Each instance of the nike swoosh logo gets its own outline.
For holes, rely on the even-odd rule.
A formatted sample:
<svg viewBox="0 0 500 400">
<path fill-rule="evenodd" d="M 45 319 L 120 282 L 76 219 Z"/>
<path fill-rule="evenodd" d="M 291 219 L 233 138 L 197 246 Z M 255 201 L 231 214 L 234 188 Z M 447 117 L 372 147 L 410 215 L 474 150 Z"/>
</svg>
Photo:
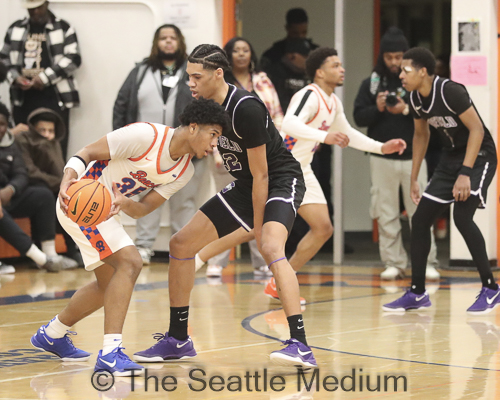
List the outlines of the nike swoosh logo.
<svg viewBox="0 0 500 400">
<path fill-rule="evenodd" d="M 188 340 L 182 344 L 177 343 L 176 347 L 178 348 L 182 348 L 183 347 L 190 342 L 191 342 L 191 339 Z"/>
<path fill-rule="evenodd" d="M 304 326 L 300 326 L 302 327 L 297 327 L 297 329 L 304 329 Z"/>
<path fill-rule="evenodd" d="M 304 356 L 312 353 L 312 351 L 310 351 L 302 352 L 299 348 L 298 351 L 299 355 Z"/>
<path fill-rule="evenodd" d="M 150 159 L 146 157 L 146 160 L 149 161 L 154 161 Z"/>
<path fill-rule="evenodd" d="M 298 322 L 303 322 L 303 319 L 299 319 Z"/>
<path fill-rule="evenodd" d="M 425 295 L 427 294 L 424 294 L 420 297 L 416 297 L 416 299 L 415 297 L 416 301 L 420 301 L 427 296 Z"/>
<path fill-rule="evenodd" d="M 422 106 L 417 106 L 419 107 L 415 107 L 416 112 L 417 111 L 420 110 Z"/>
<path fill-rule="evenodd" d="M 500 295 L 500 292 L 497 292 L 497 294 L 491 298 L 491 299 L 487 297 L 486 300 L 489 305 L 491 305 L 496 298 Z"/>
<path fill-rule="evenodd" d="M 78 204 L 81 194 L 81 192 L 80 192 L 75 203 L 73 210 L 70 212 L 74 215 L 76 215 L 77 208 Z"/>
<path fill-rule="evenodd" d="M 48 340 L 46 336 L 44 336 L 44 337 L 48 344 L 53 345 L 54 345 L 54 343 Z"/>
<path fill-rule="evenodd" d="M 188 319 L 188 317 L 184 318 L 180 318 L 179 321 L 183 321 Z"/>
<path fill-rule="evenodd" d="M 101 359 L 101 361 L 107 365 L 112 368 L 114 368 L 116 364 L 116 360 L 115 359 L 113 363 L 110 363 L 106 361 Z"/>
</svg>

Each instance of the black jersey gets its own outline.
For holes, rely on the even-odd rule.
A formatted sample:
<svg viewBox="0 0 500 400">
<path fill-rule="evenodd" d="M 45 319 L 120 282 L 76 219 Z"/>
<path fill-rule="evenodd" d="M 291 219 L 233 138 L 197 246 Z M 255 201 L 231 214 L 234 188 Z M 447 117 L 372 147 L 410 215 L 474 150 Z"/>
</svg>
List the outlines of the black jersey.
<svg viewBox="0 0 500 400">
<path fill-rule="evenodd" d="M 278 131 L 275 127 L 263 102 L 257 97 L 249 92 L 229 84 L 229 90 L 227 96 L 222 105 L 229 114 L 233 127 L 218 138 L 218 149 L 224 161 L 225 168 L 232 176 L 240 181 L 252 184 L 253 178 L 249 166 L 247 150 L 266 144 L 269 182 L 281 176 L 303 177 L 300 165 L 286 148 Z"/>
<path fill-rule="evenodd" d="M 451 156 L 464 157 L 469 137 L 469 131 L 458 116 L 464 112 L 472 106 L 477 111 L 465 87 L 460 84 L 447 79 L 436 76 L 433 82 L 431 93 L 428 97 L 422 97 L 418 91 L 412 91 L 410 97 L 412 116 L 416 119 L 424 118 L 432 126 L 437 130 L 441 137 L 444 149 Z M 480 151 L 485 154 L 496 154 L 496 149 L 492 136 L 480 117 L 484 132 L 484 136 Z"/>
</svg>

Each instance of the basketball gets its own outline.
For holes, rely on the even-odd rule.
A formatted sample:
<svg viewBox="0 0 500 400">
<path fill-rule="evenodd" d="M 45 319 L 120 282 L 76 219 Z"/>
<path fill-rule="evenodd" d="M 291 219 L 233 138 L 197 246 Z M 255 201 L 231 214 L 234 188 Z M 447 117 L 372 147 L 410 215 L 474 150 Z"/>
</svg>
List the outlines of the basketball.
<svg viewBox="0 0 500 400">
<path fill-rule="evenodd" d="M 87 179 L 81 179 L 73 184 L 68 188 L 67 193 L 70 198 L 68 202 L 68 209 L 67 216 L 74 222 L 81 226 L 87 227 L 96 225 L 104 221 L 109 214 L 111 206 L 111 196 L 108 189 L 98 181 Z"/>
</svg>

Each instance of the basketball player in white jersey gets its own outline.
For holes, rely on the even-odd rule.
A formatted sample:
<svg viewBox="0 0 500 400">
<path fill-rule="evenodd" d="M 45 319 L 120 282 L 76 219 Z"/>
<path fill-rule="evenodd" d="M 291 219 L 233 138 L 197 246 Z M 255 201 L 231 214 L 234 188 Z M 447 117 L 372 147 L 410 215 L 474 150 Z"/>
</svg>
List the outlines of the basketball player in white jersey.
<svg viewBox="0 0 500 400">
<path fill-rule="evenodd" d="M 143 372 L 143 367 L 133 362 L 122 351 L 122 329 L 134 286 L 142 267 L 142 260 L 133 242 L 120 223 L 119 212 L 122 211 L 134 219 L 146 215 L 161 205 L 188 182 L 195 170 L 191 162 L 192 157 L 202 158 L 212 151 L 223 131 L 229 127 L 229 119 L 224 109 L 212 100 L 200 99 L 189 104 L 179 118 L 182 125 L 175 129 L 160 124 L 144 123 L 135 123 L 114 131 L 77 152 L 66 165 L 59 195 L 57 213 L 61 225 L 72 237 L 79 247 L 87 270 L 94 271 L 97 279 L 77 291 L 63 310 L 46 325 L 42 326 L 31 339 L 32 345 L 56 355 L 64 361 L 86 361 L 91 354 L 75 347 L 70 338 L 70 327 L 85 317 L 104 306 L 105 319 L 103 348 L 98 355 L 95 370 L 107 370 L 116 376 L 129 376 L 134 369 L 137 375 Z M 65 191 L 77 178 L 94 179 L 105 185 L 112 193 L 113 202 L 109 218 L 100 224 L 86 228 L 72 221 L 66 215 L 69 211 L 66 202 L 69 198 Z M 145 191 L 150 192 L 139 201 L 134 201 L 132 197 Z"/>
<path fill-rule="evenodd" d="M 300 163 L 303 173 L 306 186 L 306 192 L 298 212 L 311 228 L 303 238 L 289 261 L 293 269 L 297 271 L 314 256 L 333 233 L 333 229 L 328 210 L 326 199 L 310 165 L 319 143 L 336 144 L 343 148 L 349 146 L 362 151 L 381 154 L 402 153 L 406 147 L 406 142 L 401 139 L 393 139 L 383 143 L 373 140 L 352 127 L 347 120 L 340 100 L 334 93 L 335 88 L 343 85 L 345 71 L 335 49 L 325 47 L 321 47 L 311 52 L 306 62 L 306 70 L 309 76 L 314 78 L 314 82 L 300 90 L 293 96 L 283 121 L 281 134 L 288 149 Z M 236 232 L 233 237 L 227 237 L 210 244 L 200 251 L 199 259 L 205 260 L 220 252 L 222 247 L 229 248 L 242 242 L 237 236 L 240 232 Z M 265 289 L 265 293 L 272 298 L 279 299 L 274 278 L 271 279 Z M 301 303 L 305 305 L 305 300 L 301 297 Z"/>
</svg>

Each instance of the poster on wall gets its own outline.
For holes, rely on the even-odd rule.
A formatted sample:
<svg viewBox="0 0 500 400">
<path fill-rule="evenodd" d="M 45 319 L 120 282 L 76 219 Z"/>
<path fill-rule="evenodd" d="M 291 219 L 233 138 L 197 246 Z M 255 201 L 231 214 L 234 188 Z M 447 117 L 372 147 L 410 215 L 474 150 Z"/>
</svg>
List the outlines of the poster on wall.
<svg viewBox="0 0 500 400">
<path fill-rule="evenodd" d="M 188 28 L 196 28 L 197 14 L 197 0 L 166 0 L 163 2 L 164 6 L 164 22 L 168 24 L 173 24 L 182 30 Z"/>
<path fill-rule="evenodd" d="M 468 21 L 466 22 L 458 22 L 458 52 L 480 52 L 480 25 L 479 21 Z"/>
</svg>

